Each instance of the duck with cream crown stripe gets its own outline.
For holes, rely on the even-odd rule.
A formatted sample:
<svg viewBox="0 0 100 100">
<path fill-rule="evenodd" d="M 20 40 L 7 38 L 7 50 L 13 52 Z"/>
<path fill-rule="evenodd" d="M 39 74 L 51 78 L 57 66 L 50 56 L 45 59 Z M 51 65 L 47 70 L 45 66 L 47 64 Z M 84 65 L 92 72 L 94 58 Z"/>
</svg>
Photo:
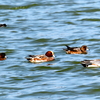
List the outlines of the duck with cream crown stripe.
<svg viewBox="0 0 100 100">
<path fill-rule="evenodd" d="M 52 61 L 56 58 L 53 57 L 55 57 L 53 51 L 48 51 L 44 54 L 42 55 L 30 55 L 27 57 L 25 58 L 30 62 L 36 63 L 45 62 Z"/>
</svg>

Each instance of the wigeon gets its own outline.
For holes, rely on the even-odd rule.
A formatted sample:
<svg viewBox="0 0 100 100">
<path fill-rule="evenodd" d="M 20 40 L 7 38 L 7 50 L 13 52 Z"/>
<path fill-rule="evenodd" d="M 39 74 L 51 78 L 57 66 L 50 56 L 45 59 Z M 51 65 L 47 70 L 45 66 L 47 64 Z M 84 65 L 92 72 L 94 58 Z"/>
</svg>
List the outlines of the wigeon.
<svg viewBox="0 0 100 100">
<path fill-rule="evenodd" d="M 67 45 L 66 44 L 67 49 L 62 49 L 65 50 L 67 54 L 87 54 L 88 47 L 85 45 L 84 45 L 80 47 L 70 47 Z"/>
<path fill-rule="evenodd" d="M 30 62 L 37 63 L 44 62 L 51 61 L 55 59 L 54 57 L 54 53 L 52 51 L 48 51 L 43 55 L 30 55 L 27 57 L 25 58 Z"/>
<path fill-rule="evenodd" d="M 94 60 L 87 60 L 81 61 L 81 64 L 85 67 L 100 67 L 100 59 L 96 59 Z"/>
<path fill-rule="evenodd" d="M 4 24 L 0 24 L 0 27 L 6 27 L 8 25 Z"/>
<path fill-rule="evenodd" d="M 0 60 L 5 60 L 7 58 L 5 53 L 0 53 Z"/>
</svg>

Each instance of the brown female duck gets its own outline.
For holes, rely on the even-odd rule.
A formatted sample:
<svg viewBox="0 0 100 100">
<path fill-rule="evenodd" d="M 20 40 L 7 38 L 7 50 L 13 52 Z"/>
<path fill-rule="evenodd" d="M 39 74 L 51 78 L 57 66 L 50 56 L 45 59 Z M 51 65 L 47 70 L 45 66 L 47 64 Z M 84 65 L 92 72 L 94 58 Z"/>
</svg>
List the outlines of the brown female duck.
<svg viewBox="0 0 100 100">
<path fill-rule="evenodd" d="M 63 49 L 65 50 L 67 54 L 87 54 L 88 47 L 85 45 L 84 45 L 80 47 L 70 47 L 67 45 L 66 44 L 67 49 Z"/>
</svg>

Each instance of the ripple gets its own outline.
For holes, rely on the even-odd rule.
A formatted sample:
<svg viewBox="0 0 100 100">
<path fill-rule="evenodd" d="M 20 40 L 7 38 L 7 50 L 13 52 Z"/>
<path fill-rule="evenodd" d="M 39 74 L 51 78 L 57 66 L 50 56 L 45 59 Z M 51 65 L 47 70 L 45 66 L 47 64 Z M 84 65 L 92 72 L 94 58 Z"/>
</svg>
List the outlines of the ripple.
<svg viewBox="0 0 100 100">
<path fill-rule="evenodd" d="M 95 19 L 83 19 L 80 21 L 100 21 L 100 19 L 99 19 L 93 18 Z"/>
<path fill-rule="evenodd" d="M 11 10 L 17 10 L 22 9 L 26 9 L 37 6 L 41 6 L 38 4 L 27 4 L 29 5 L 18 6 L 14 6 L 4 5 L 0 5 L 0 9 L 3 9 L 8 10 L 6 9 Z"/>
</svg>

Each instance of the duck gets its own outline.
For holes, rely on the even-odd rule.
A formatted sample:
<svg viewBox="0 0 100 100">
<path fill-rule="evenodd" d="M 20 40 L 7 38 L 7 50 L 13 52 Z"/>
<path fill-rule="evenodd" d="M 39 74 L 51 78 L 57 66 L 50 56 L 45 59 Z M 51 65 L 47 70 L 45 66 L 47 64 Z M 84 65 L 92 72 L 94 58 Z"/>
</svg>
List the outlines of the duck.
<svg viewBox="0 0 100 100">
<path fill-rule="evenodd" d="M 8 25 L 4 24 L 0 24 L 0 27 L 6 27 Z"/>
<path fill-rule="evenodd" d="M 100 67 L 100 59 L 96 59 L 94 60 L 85 60 L 81 61 L 82 66 L 85 67 Z"/>
<path fill-rule="evenodd" d="M 80 46 L 82 47 L 69 47 L 68 45 L 64 45 L 68 48 L 66 49 L 62 49 L 68 54 L 87 54 L 88 47 L 85 45 Z"/>
<path fill-rule="evenodd" d="M 36 63 L 46 62 L 55 60 L 55 56 L 53 51 L 48 51 L 44 54 L 40 55 L 27 55 L 29 56 L 25 58 L 29 61 L 29 62 Z"/>
<path fill-rule="evenodd" d="M 0 60 L 5 60 L 7 58 L 5 53 L 0 53 Z"/>
</svg>

